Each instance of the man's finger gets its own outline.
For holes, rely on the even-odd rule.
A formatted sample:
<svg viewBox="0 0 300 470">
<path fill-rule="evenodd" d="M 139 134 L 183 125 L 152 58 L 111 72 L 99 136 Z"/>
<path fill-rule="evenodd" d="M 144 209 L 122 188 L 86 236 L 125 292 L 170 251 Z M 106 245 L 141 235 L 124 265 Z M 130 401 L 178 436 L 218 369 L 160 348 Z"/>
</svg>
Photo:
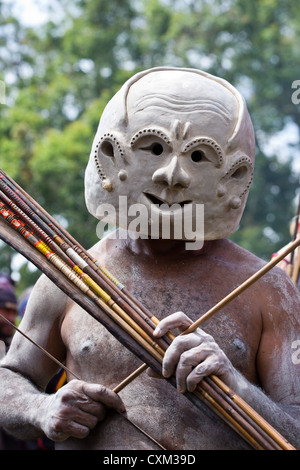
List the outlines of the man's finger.
<svg viewBox="0 0 300 470">
<path fill-rule="evenodd" d="M 125 406 L 123 402 L 119 396 L 114 392 L 108 388 L 105 387 L 99 384 L 95 384 L 83 383 L 83 392 L 90 398 L 95 401 L 98 401 L 110 408 L 113 408 L 120 412 L 125 412 Z"/>
<path fill-rule="evenodd" d="M 179 328 L 182 331 L 186 329 L 192 324 L 192 320 L 186 315 L 182 312 L 176 312 L 172 314 L 161 320 L 157 326 L 154 331 L 154 336 L 159 337 L 165 334 L 170 330 L 175 328 Z"/>
<path fill-rule="evenodd" d="M 178 363 L 180 360 L 182 354 L 189 350 L 198 346 L 199 344 L 199 339 L 197 335 L 193 333 L 185 336 L 180 336 L 176 337 L 166 351 L 164 356 L 162 372 L 164 377 L 169 377 L 174 374 Z"/>
</svg>

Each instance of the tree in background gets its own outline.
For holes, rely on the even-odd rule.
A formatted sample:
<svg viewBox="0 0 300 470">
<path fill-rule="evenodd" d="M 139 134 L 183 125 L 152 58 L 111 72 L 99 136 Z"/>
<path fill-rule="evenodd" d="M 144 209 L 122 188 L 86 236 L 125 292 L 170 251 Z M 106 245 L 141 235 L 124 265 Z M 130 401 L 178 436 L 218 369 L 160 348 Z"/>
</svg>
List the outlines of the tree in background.
<svg viewBox="0 0 300 470">
<path fill-rule="evenodd" d="M 281 159 L 275 150 L 269 148 L 270 137 L 291 125 L 299 132 L 299 107 L 292 102 L 292 82 L 300 78 L 300 70 L 297 47 L 300 30 L 300 12 L 296 1 L 259 0 L 254 2 L 239 0 L 150 0 L 146 2 L 139 0 L 71 0 L 37 2 L 42 12 L 47 8 L 48 21 L 34 28 L 26 27 L 16 15 L 12 0 L 0 1 L 0 77 L 6 84 L 7 104 L 0 107 L 0 123 L 1 167 L 15 179 L 52 214 L 56 216 L 86 248 L 96 241 L 96 222 L 87 213 L 83 197 L 83 176 L 92 141 L 103 107 L 125 80 L 138 70 L 159 65 L 171 65 L 199 68 L 223 77 L 235 85 L 245 97 L 254 122 L 257 140 L 257 162 L 254 182 L 240 229 L 232 238 L 244 247 L 265 258 L 289 241 L 289 222 L 295 211 L 294 201 L 300 177 L 293 168 L 293 152 L 299 151 L 299 146 L 287 148 L 285 161 Z M 1 246 L 0 264 L 11 270 L 11 255 L 8 248 Z M 29 276 L 27 271 L 22 273 L 25 285 Z"/>
</svg>

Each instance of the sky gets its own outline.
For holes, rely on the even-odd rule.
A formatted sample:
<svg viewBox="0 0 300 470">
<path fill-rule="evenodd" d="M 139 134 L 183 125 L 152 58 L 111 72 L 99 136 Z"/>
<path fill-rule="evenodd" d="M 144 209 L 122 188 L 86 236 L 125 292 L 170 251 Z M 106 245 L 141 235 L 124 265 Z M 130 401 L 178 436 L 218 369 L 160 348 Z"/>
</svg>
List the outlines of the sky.
<svg viewBox="0 0 300 470">
<path fill-rule="evenodd" d="M 13 11 L 15 15 L 19 17 L 22 21 L 24 25 L 33 27 L 42 24 L 48 20 L 49 16 L 47 6 L 49 3 L 48 1 L 36 0 L 13 0 Z M 11 0 L 2 0 L 3 3 L 11 3 Z M 54 5 L 58 8 L 59 3 Z"/>
<path fill-rule="evenodd" d="M 300 160 L 299 137 L 299 130 L 296 125 L 297 124 L 290 123 L 281 131 L 268 138 L 266 145 L 263 146 L 263 149 L 266 155 L 277 155 L 279 159 L 285 161 L 287 154 L 290 158 L 290 152 L 289 145 L 295 146 L 295 152 L 293 158 L 293 167 L 294 171 L 300 174 Z"/>
</svg>

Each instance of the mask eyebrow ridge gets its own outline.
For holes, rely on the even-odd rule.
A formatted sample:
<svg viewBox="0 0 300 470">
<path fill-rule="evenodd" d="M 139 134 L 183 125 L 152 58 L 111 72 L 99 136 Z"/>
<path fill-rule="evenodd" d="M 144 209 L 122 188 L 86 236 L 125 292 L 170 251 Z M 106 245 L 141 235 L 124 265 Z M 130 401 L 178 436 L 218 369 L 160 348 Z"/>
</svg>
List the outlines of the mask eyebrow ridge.
<svg viewBox="0 0 300 470">
<path fill-rule="evenodd" d="M 208 137 L 196 137 L 185 145 L 182 150 L 183 153 L 186 153 L 199 145 L 205 145 L 210 147 L 214 150 L 215 154 L 215 158 L 211 158 L 211 156 L 207 156 L 208 159 L 213 160 L 213 162 L 217 168 L 219 168 L 223 165 L 224 161 L 224 154 L 222 148 L 212 139 Z"/>
<path fill-rule="evenodd" d="M 162 139 L 166 144 L 171 145 L 171 139 L 163 132 L 158 129 L 152 128 L 145 128 L 145 129 L 138 131 L 132 138 L 130 142 L 131 147 L 135 145 L 142 137 L 149 136 L 156 136 Z"/>
</svg>

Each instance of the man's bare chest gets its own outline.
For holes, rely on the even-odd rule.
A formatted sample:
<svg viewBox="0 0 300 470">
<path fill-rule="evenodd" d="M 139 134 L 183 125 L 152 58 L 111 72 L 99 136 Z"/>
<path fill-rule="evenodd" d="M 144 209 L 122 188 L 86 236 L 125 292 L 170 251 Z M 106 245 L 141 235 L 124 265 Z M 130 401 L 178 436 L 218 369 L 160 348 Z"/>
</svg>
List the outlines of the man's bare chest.
<svg viewBox="0 0 300 470">
<path fill-rule="evenodd" d="M 67 346 L 68 351 L 68 361 L 79 371 L 87 376 L 82 378 L 96 381 L 100 380 L 108 386 L 116 386 L 116 380 L 121 380 L 135 368 L 139 363 L 138 359 L 123 346 L 94 319 L 75 305 L 68 312 L 63 323 L 63 339 Z M 212 283 L 209 276 L 199 282 L 199 278 L 181 273 L 175 273 L 166 269 L 142 276 L 138 269 L 133 270 L 129 267 L 127 273 L 123 274 L 122 278 L 131 294 L 141 302 L 159 319 L 164 317 L 176 311 L 183 311 L 194 321 L 205 313 L 227 294 L 228 288 L 216 283 Z M 225 308 L 203 325 L 203 329 L 214 337 L 216 341 L 237 368 L 251 380 L 256 380 L 255 367 L 255 357 L 260 337 L 260 326 L 257 322 L 257 316 L 253 311 L 253 304 L 244 296 Z"/>
<path fill-rule="evenodd" d="M 112 257 L 104 264 L 127 288 L 133 296 L 141 302 L 159 319 L 179 310 L 185 312 L 193 321 L 199 318 L 224 297 L 239 283 L 239 279 L 225 279 L 224 271 L 216 269 L 214 273 L 206 271 L 204 274 L 197 271 L 196 267 L 182 263 L 176 266 L 164 265 L 147 267 L 140 259 L 134 264 L 125 259 Z M 67 365 L 85 380 L 100 383 L 113 389 L 140 365 L 141 361 L 129 351 L 98 322 L 74 304 L 67 313 L 62 325 L 62 335 L 68 351 Z M 191 446 L 191 437 L 187 432 L 191 425 L 203 430 L 203 435 L 197 431 L 197 443 L 192 444 L 201 448 L 205 447 L 205 441 L 212 418 L 192 411 L 190 402 L 165 381 L 150 377 L 145 372 L 120 392 L 129 416 L 140 425 L 145 428 L 159 440 L 164 441 L 163 429 L 177 428 L 173 435 L 170 430 L 171 447 L 176 445 L 183 449 L 187 440 Z M 257 321 L 259 317 L 255 304 L 249 297 L 245 296 L 238 298 L 203 325 L 203 329 L 214 337 L 217 342 L 235 366 L 251 381 L 257 382 L 255 359 L 260 337 L 261 325 Z M 119 423 L 112 433 L 108 433 L 105 426 L 97 431 L 97 449 L 106 435 L 116 435 L 120 440 Z M 158 421 L 161 431 L 157 431 Z M 211 448 L 213 442 L 206 445 Z M 170 415 L 173 421 L 170 426 Z"/>
<path fill-rule="evenodd" d="M 211 447 L 217 443 L 210 442 L 206 444 L 206 436 L 210 436 L 212 423 L 211 418 L 191 407 L 191 403 L 164 380 L 150 377 L 145 372 L 120 392 L 129 417 L 167 447 L 175 445 L 182 449 L 186 444 L 195 448 Z M 68 312 L 63 323 L 63 337 L 69 351 L 67 361 L 70 368 L 75 371 L 85 380 L 102 384 L 113 389 L 140 365 L 141 361 L 130 352 L 101 325 L 75 304 Z M 175 311 L 183 310 L 194 320 L 204 313 L 219 300 L 214 293 L 214 289 L 203 286 L 196 290 L 195 284 L 187 283 L 181 293 L 181 287 L 165 276 L 156 278 L 144 284 L 128 282 L 132 294 L 147 306 L 155 316 L 161 318 Z M 254 383 L 257 379 L 255 368 L 255 357 L 258 343 L 248 336 L 251 329 L 242 326 L 247 316 L 251 316 L 251 307 L 240 298 L 235 304 L 221 312 L 202 327 L 213 336 L 237 368 Z M 119 422 L 110 430 L 110 421 L 105 421 L 93 435 L 96 443 L 94 448 L 102 448 L 101 444 L 111 448 L 113 439 L 121 440 L 123 445 L 124 435 L 128 435 L 133 431 L 128 429 L 122 434 Z M 220 441 L 228 436 L 228 429 L 223 435 L 219 423 Z M 196 434 L 191 432 L 191 422 L 197 430 Z M 162 430 L 168 429 L 168 438 Z M 103 438 L 109 435 L 109 443 Z M 160 423 L 159 430 L 156 423 Z"/>
</svg>

